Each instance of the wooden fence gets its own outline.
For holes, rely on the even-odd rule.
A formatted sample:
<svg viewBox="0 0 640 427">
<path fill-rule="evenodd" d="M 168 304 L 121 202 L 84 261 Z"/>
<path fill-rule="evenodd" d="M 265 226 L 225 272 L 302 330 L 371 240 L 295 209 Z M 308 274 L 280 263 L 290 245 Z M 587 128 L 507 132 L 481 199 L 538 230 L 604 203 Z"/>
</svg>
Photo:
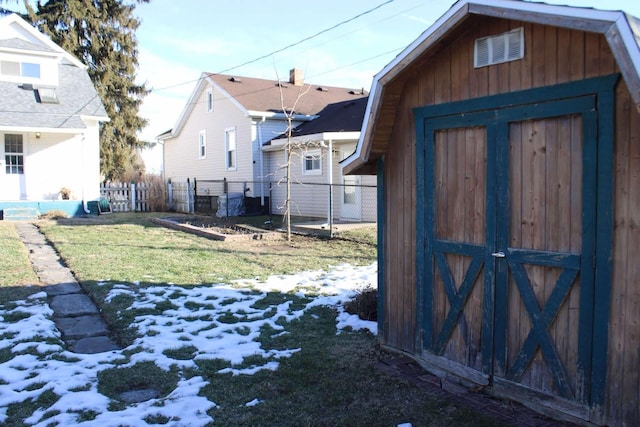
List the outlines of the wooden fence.
<svg viewBox="0 0 640 427">
<path fill-rule="evenodd" d="M 193 200 L 194 202 L 194 189 L 192 184 L 188 180 L 184 182 L 170 182 L 166 184 L 154 182 L 125 183 L 121 182 L 104 182 L 100 184 L 100 191 L 101 197 L 105 197 L 110 203 L 113 212 L 138 212 L 163 211 L 167 208 L 172 211 L 188 213 L 194 211 Z"/>
<path fill-rule="evenodd" d="M 150 185 L 144 182 L 136 183 L 108 182 L 104 182 L 100 184 L 100 192 L 101 196 L 107 198 L 111 205 L 113 212 L 122 212 L 139 211 L 137 212 L 151 211 L 150 204 Z"/>
</svg>

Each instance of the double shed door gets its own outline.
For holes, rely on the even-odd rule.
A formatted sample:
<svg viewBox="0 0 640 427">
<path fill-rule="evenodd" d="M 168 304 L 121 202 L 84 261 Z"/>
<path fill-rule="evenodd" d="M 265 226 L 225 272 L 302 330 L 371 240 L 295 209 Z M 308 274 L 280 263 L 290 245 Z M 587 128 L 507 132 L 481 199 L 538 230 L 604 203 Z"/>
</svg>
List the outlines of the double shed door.
<svg viewBox="0 0 640 427">
<path fill-rule="evenodd" d="M 419 248 L 418 259 L 421 303 L 424 358 L 439 366 L 478 383 L 529 388 L 572 401 L 591 403 L 600 399 L 592 391 L 593 381 L 602 382 L 604 373 L 594 371 L 594 363 L 601 363 L 601 356 L 594 347 L 605 347 L 605 343 L 594 344 L 594 329 L 602 330 L 594 315 L 595 305 L 597 206 L 607 201 L 597 196 L 598 180 L 598 96 L 590 95 L 432 117 L 424 116 L 419 127 L 424 149 L 418 168 L 425 167 L 425 176 L 419 179 L 419 200 L 425 200 L 418 225 Z"/>
</svg>

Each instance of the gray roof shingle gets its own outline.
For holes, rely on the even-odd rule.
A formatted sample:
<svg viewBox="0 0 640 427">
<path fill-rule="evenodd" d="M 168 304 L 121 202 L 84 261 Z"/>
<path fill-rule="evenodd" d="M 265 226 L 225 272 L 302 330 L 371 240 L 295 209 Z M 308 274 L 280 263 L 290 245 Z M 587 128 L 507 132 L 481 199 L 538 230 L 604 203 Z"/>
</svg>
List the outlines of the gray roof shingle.
<svg viewBox="0 0 640 427">
<path fill-rule="evenodd" d="M 106 117 L 108 116 L 97 93 L 85 69 L 70 64 L 60 64 L 59 69 L 59 84 L 56 90 L 59 103 L 38 103 L 34 90 L 18 83 L 0 82 L 0 126 L 32 127 L 41 128 L 83 128 L 87 126 L 80 120 L 80 115 Z"/>
<path fill-rule="evenodd" d="M 33 44 L 25 40 L 17 38 L 13 38 L 9 39 L 4 39 L 0 40 L 0 48 L 7 48 L 25 50 L 35 51 L 42 52 L 55 52 L 54 50 L 46 46 L 39 44 Z"/>
</svg>

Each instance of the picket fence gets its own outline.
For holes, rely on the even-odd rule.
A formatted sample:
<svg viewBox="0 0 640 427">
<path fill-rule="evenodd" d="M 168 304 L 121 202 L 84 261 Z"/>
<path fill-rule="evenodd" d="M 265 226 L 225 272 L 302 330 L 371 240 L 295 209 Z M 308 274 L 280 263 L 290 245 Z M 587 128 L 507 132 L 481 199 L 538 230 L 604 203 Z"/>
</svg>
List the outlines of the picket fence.
<svg viewBox="0 0 640 427">
<path fill-rule="evenodd" d="M 194 189 L 192 184 L 188 180 L 184 182 L 170 182 L 163 186 L 162 190 L 158 190 L 158 184 L 153 184 L 146 182 L 131 183 L 121 182 L 103 182 L 100 186 L 100 195 L 109 201 L 113 212 L 147 212 L 157 210 L 163 210 L 167 207 L 172 211 L 189 213 L 194 211 L 193 203 L 194 197 L 193 198 Z M 159 203 L 158 196 L 158 191 L 162 191 L 161 199 L 163 203 Z"/>
<path fill-rule="evenodd" d="M 126 212 L 137 211 L 139 212 L 150 211 L 149 194 L 149 184 L 144 182 L 136 183 L 108 182 L 103 182 L 100 186 L 100 194 L 108 200 L 111 205 L 112 211 L 117 212 Z"/>
</svg>

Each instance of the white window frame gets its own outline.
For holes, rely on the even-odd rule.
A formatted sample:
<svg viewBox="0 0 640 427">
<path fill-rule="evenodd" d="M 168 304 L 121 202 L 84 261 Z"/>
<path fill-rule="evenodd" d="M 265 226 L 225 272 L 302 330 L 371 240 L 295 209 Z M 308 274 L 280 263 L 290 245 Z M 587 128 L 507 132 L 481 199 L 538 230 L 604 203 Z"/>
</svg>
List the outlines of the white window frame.
<svg viewBox="0 0 640 427">
<path fill-rule="evenodd" d="M 212 112 L 213 110 L 213 90 L 209 88 L 206 92 L 205 99 L 205 107 L 207 112 Z"/>
<path fill-rule="evenodd" d="M 206 157 L 206 130 L 202 130 L 199 132 L 198 145 L 198 158 L 201 159 L 205 159 Z"/>
<path fill-rule="evenodd" d="M 322 175 L 322 149 L 308 149 L 303 151 L 302 158 L 302 175 Z M 312 161 L 312 167 L 310 170 L 307 166 L 307 159 Z M 317 161 L 317 167 L 316 167 L 315 161 Z"/>
<path fill-rule="evenodd" d="M 225 164 L 226 170 L 237 170 L 237 136 L 235 127 L 225 129 Z M 233 139 L 229 138 L 233 134 Z"/>
<path fill-rule="evenodd" d="M 7 175 L 24 175 L 25 145 L 24 136 L 21 134 L 10 134 L 8 133 L 3 135 L 3 145 L 5 173 Z M 9 144 L 11 144 L 8 137 L 17 138 L 14 142 L 20 146 L 20 151 L 8 150 Z"/>
</svg>

